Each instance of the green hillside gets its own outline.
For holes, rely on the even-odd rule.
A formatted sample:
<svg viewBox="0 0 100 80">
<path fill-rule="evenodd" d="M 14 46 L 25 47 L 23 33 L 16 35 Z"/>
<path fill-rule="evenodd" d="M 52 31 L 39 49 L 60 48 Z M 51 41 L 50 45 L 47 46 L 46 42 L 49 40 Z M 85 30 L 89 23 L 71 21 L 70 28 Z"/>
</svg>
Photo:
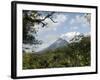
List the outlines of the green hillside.
<svg viewBox="0 0 100 80">
<path fill-rule="evenodd" d="M 73 42 L 61 48 L 58 48 L 52 51 L 46 51 L 38 54 L 32 53 L 23 53 L 23 69 L 32 69 L 47 68 L 52 68 L 67 67 L 75 67 L 90 66 L 91 64 L 91 60 L 90 55 L 91 57 L 90 50 L 91 52 L 90 47 L 91 47 L 90 42 L 91 44 L 90 40 L 90 36 L 86 37 L 84 37 L 78 42 Z"/>
</svg>

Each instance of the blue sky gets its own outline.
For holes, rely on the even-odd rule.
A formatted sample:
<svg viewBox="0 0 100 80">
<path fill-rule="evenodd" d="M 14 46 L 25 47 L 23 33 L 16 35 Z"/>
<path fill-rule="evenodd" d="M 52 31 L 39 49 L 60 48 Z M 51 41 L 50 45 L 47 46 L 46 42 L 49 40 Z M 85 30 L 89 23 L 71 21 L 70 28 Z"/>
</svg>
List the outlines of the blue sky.
<svg viewBox="0 0 100 80">
<path fill-rule="evenodd" d="M 42 45 L 40 45 L 36 48 L 33 50 L 38 51 L 39 51 L 49 46 L 50 45 L 59 38 L 62 38 L 68 41 L 69 40 L 75 35 L 77 35 L 82 34 L 80 33 L 86 34 L 90 33 L 90 29 L 91 27 L 85 16 L 87 14 L 83 13 L 75 13 L 67 12 L 63 13 L 65 12 L 60 13 L 62 12 L 58 12 L 53 15 L 54 16 L 54 20 L 58 22 L 56 23 L 54 23 L 49 19 L 44 20 L 48 23 L 48 27 L 42 28 L 41 25 L 35 25 L 34 27 L 38 30 L 36 38 L 39 40 L 42 40 L 43 41 Z M 43 13 L 47 13 L 45 12 L 40 12 Z M 90 18 L 90 16 L 87 17 Z"/>
</svg>

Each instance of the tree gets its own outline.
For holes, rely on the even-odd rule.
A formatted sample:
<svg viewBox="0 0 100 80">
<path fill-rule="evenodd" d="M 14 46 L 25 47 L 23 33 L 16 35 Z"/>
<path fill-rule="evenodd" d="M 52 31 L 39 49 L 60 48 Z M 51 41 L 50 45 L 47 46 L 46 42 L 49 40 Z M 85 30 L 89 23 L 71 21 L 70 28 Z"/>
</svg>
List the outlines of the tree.
<svg viewBox="0 0 100 80">
<path fill-rule="evenodd" d="M 84 17 L 89 24 L 90 24 L 91 20 L 91 14 L 90 13 L 86 13 L 84 16 Z"/>
<path fill-rule="evenodd" d="M 73 54 L 73 59 L 75 58 L 75 60 L 73 60 L 74 64 L 76 66 L 84 66 L 88 65 L 86 66 L 90 65 L 90 61 L 91 57 L 90 58 L 91 52 L 90 54 L 91 46 L 90 48 L 91 44 L 91 40 L 90 42 L 91 38 L 90 40 L 91 37 L 89 36 L 84 37 L 86 36 L 82 37 L 80 41 L 78 42 L 74 42 L 70 43 L 68 47 L 72 49 L 71 51 L 73 52 L 69 52 Z M 71 57 L 72 57 L 72 56 L 71 55 Z"/>
<path fill-rule="evenodd" d="M 37 11 L 23 10 L 23 44 L 27 45 L 27 44 L 36 46 L 42 44 L 42 41 L 37 39 L 36 36 L 38 35 L 36 35 L 38 31 L 39 30 L 37 30 L 33 27 L 36 25 L 41 25 L 42 28 L 46 27 L 48 24 L 46 21 L 46 19 L 50 19 L 53 23 L 57 23 L 53 20 L 53 14 L 54 16 L 55 12 L 41 12 Z"/>
</svg>

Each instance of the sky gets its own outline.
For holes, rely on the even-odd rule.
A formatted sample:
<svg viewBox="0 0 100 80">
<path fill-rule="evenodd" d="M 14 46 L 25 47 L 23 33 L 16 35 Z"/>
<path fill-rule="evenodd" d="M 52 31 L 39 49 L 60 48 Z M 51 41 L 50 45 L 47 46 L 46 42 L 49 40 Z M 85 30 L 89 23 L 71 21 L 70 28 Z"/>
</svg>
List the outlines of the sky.
<svg viewBox="0 0 100 80">
<path fill-rule="evenodd" d="M 34 27 L 38 32 L 37 31 L 37 36 L 35 37 L 39 40 L 42 40 L 43 43 L 36 48 L 32 48 L 35 46 L 34 45 L 29 47 L 32 47 L 30 48 L 37 52 L 44 49 L 49 46 L 58 39 L 61 38 L 65 39 L 65 40 L 69 41 L 73 36 L 78 35 L 82 33 L 85 34 L 89 34 L 90 32 L 91 25 L 90 24 L 88 20 L 89 18 L 90 20 L 90 15 L 87 16 L 87 18 L 86 18 L 86 14 L 84 13 L 66 12 L 56 12 L 53 16 L 53 20 L 57 22 L 58 23 L 54 23 L 49 19 L 44 20 L 48 23 L 47 27 L 42 28 L 40 24 L 36 24 Z M 41 11 L 42 14 L 44 14 L 47 12 Z M 42 15 L 41 17 L 43 17 Z"/>
</svg>

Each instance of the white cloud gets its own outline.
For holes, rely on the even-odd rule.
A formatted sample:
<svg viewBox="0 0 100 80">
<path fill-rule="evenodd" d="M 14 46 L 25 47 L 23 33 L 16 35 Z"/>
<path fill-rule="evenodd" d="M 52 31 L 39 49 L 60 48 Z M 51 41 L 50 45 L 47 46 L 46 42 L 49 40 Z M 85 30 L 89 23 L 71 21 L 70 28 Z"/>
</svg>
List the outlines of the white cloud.
<svg viewBox="0 0 100 80">
<path fill-rule="evenodd" d="M 49 19 L 46 20 L 46 21 L 48 24 L 48 29 L 46 30 L 52 30 L 56 31 L 57 27 L 61 25 L 68 19 L 66 15 L 62 14 L 56 14 L 54 20 L 55 21 L 57 22 L 55 23 L 54 23 Z"/>
<path fill-rule="evenodd" d="M 61 35 L 60 37 L 68 41 L 68 42 L 75 36 L 77 36 L 81 34 L 80 32 L 68 32 L 66 33 Z M 90 32 L 86 32 L 82 34 L 85 36 L 90 36 L 92 34 Z"/>
<path fill-rule="evenodd" d="M 66 16 L 63 14 L 59 14 L 55 16 L 55 20 L 59 23 L 60 21 L 60 23 L 64 22 L 68 19 L 67 16 Z"/>
<path fill-rule="evenodd" d="M 81 16 L 77 15 L 76 18 L 76 22 L 78 23 L 82 23 L 87 24 L 87 22 L 84 16 Z"/>
<path fill-rule="evenodd" d="M 54 35 L 50 34 L 48 35 L 45 36 L 45 37 L 47 41 L 54 41 L 60 36 L 55 34 Z"/>
<path fill-rule="evenodd" d="M 58 28 L 53 28 L 54 31 L 58 30 L 56 29 Z"/>
<path fill-rule="evenodd" d="M 42 28 L 41 25 L 36 25 L 33 27 L 37 29 L 36 30 L 40 31 L 38 32 L 46 31 L 50 31 L 51 30 L 56 31 L 58 26 L 62 25 L 67 19 L 68 19 L 66 15 L 62 14 L 55 14 L 54 21 L 58 22 L 57 23 L 53 23 L 48 17 L 45 21 L 47 23 L 47 27 Z"/>
<path fill-rule="evenodd" d="M 81 16 L 80 15 L 76 15 L 75 18 L 71 19 L 70 22 L 71 25 L 78 24 L 82 24 L 82 26 L 86 26 L 89 25 L 89 21 L 88 23 L 87 18 L 85 18 L 85 15 Z"/>
<path fill-rule="evenodd" d="M 68 41 L 69 41 L 76 35 L 80 35 L 80 32 L 68 32 L 66 33 L 61 35 L 60 37 L 66 39 Z"/>
<path fill-rule="evenodd" d="M 91 34 L 91 32 L 88 32 L 84 33 L 84 36 L 90 36 Z"/>
<path fill-rule="evenodd" d="M 70 22 L 71 25 L 75 23 L 75 18 L 73 19 L 71 19 Z"/>
<path fill-rule="evenodd" d="M 74 26 L 70 27 L 71 30 L 75 30 L 78 29 L 78 26 Z"/>
<path fill-rule="evenodd" d="M 46 48 L 47 46 L 48 48 L 48 43 L 44 43 L 46 44 L 39 45 L 39 47 L 35 49 L 35 53 L 36 52 L 40 51 Z"/>
</svg>

